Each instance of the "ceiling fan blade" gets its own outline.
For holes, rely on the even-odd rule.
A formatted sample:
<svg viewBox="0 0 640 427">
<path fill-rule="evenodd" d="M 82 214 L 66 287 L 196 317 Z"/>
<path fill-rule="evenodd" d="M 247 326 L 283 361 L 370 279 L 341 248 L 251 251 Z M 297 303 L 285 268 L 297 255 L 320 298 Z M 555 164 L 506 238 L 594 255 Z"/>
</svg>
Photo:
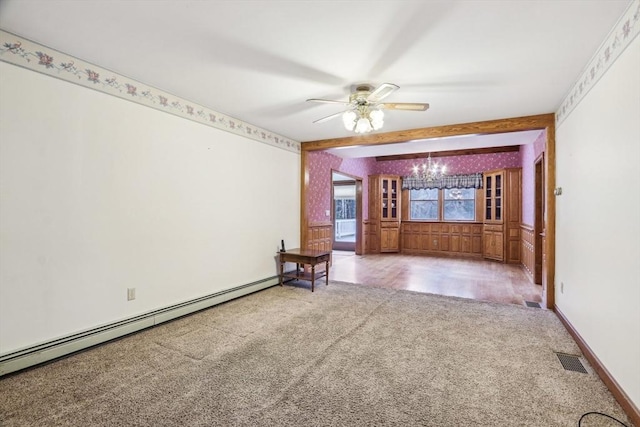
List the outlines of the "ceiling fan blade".
<svg viewBox="0 0 640 427">
<path fill-rule="evenodd" d="M 313 121 L 313 123 L 320 123 L 339 117 L 347 111 L 351 111 L 349 110 L 345 110 L 340 112 L 339 112 Z"/>
<path fill-rule="evenodd" d="M 378 102 L 385 98 L 393 92 L 399 89 L 399 86 L 389 83 L 383 83 L 375 89 L 367 98 L 368 101 L 373 102 Z"/>
<path fill-rule="evenodd" d="M 310 102 L 329 103 L 348 105 L 351 103 L 348 101 L 344 101 L 332 100 L 324 99 L 312 98 L 305 101 Z"/>
<path fill-rule="evenodd" d="M 385 109 L 394 110 L 417 111 L 426 111 L 429 107 L 429 103 L 384 103 L 379 105 L 379 107 Z"/>
</svg>

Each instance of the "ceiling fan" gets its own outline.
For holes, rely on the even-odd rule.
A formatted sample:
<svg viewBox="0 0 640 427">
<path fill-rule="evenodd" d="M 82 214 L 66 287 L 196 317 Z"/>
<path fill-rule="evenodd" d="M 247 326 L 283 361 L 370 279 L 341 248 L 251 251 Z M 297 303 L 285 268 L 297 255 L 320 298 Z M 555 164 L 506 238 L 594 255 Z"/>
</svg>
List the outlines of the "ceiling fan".
<svg viewBox="0 0 640 427">
<path fill-rule="evenodd" d="M 395 91 L 400 87 L 391 83 L 384 83 L 375 88 L 369 84 L 362 84 L 354 85 L 348 101 L 331 100 L 315 98 L 307 99 L 308 102 L 331 103 L 345 105 L 347 109 L 319 119 L 312 123 L 321 123 L 342 116 L 346 129 L 358 133 L 364 133 L 380 129 L 383 124 L 384 110 L 424 111 L 429 108 L 429 103 L 385 103 L 381 101 Z"/>
</svg>

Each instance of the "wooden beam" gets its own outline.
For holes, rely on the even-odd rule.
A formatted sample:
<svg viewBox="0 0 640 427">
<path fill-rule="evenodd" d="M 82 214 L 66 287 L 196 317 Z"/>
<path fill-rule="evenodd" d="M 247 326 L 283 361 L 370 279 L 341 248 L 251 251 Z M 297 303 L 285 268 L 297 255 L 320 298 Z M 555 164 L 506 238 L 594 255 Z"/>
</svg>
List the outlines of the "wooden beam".
<svg viewBox="0 0 640 427">
<path fill-rule="evenodd" d="M 413 153 L 396 155 L 380 156 L 375 157 L 376 161 L 391 161 L 396 160 L 419 159 L 417 158 L 423 159 L 430 155 L 432 158 L 441 157 L 462 156 L 480 154 L 489 154 L 505 152 L 515 152 L 519 151 L 520 147 L 519 145 L 511 145 L 513 146 L 490 147 L 471 149 L 467 149 L 453 150 L 433 152 Z"/>
<path fill-rule="evenodd" d="M 386 144 L 433 138 L 437 138 L 462 135 L 504 133 L 539 129 L 543 129 L 554 125 L 555 119 L 553 113 L 538 115 L 460 124 L 413 129 L 375 134 L 371 134 L 349 137 L 301 142 L 302 151 L 317 151 L 340 147 Z"/>
</svg>

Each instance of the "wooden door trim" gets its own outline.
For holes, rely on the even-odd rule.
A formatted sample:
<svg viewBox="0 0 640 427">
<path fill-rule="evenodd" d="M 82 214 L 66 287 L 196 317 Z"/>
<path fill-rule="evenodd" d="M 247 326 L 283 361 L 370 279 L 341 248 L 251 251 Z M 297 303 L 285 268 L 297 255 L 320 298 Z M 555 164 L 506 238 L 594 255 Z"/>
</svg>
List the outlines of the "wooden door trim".
<svg viewBox="0 0 640 427">
<path fill-rule="evenodd" d="M 544 269 L 542 264 L 542 254 L 545 249 L 541 247 L 544 241 L 542 235 L 544 232 L 544 214 L 545 210 L 544 195 L 544 187 L 545 183 L 544 170 L 544 163 L 545 155 L 543 151 L 534 162 L 534 225 L 532 231 L 534 235 L 534 254 L 533 277 L 534 283 L 543 285 L 543 281 L 542 277 Z"/>
<path fill-rule="evenodd" d="M 355 198 L 356 202 L 356 218 L 355 255 L 362 255 L 362 220 L 363 216 L 362 211 L 362 195 L 363 189 L 362 178 L 336 169 L 331 168 L 331 219 L 332 225 L 334 220 L 334 202 L 333 185 L 334 187 L 333 176 L 333 172 L 352 178 L 355 183 L 355 188 L 356 194 Z M 335 239 L 335 228 L 334 231 L 334 235 L 331 239 Z"/>
</svg>

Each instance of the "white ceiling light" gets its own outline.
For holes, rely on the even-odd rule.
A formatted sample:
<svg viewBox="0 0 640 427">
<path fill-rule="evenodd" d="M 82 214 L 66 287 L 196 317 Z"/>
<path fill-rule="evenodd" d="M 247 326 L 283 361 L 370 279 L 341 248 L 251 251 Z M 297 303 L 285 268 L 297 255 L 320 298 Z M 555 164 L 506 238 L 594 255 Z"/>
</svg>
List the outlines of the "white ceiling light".
<svg viewBox="0 0 640 427">
<path fill-rule="evenodd" d="M 381 129 L 384 124 L 384 116 L 383 109 L 391 110 L 410 111 L 424 111 L 429 108 L 429 104 L 425 103 L 384 103 L 381 101 L 400 87 L 391 83 L 383 83 L 375 89 L 374 86 L 366 84 L 355 85 L 348 101 L 335 100 L 315 98 L 307 99 L 307 101 L 336 104 L 341 104 L 348 107 L 347 111 L 335 113 L 314 121 L 314 123 L 320 123 L 341 116 L 346 129 L 361 134 Z"/>
<path fill-rule="evenodd" d="M 381 129 L 384 123 L 384 113 L 380 110 L 376 109 L 372 110 L 366 105 L 361 105 L 355 110 L 350 110 L 343 113 L 343 122 L 346 129 L 350 131 L 354 131 L 359 134 Z"/>
</svg>

